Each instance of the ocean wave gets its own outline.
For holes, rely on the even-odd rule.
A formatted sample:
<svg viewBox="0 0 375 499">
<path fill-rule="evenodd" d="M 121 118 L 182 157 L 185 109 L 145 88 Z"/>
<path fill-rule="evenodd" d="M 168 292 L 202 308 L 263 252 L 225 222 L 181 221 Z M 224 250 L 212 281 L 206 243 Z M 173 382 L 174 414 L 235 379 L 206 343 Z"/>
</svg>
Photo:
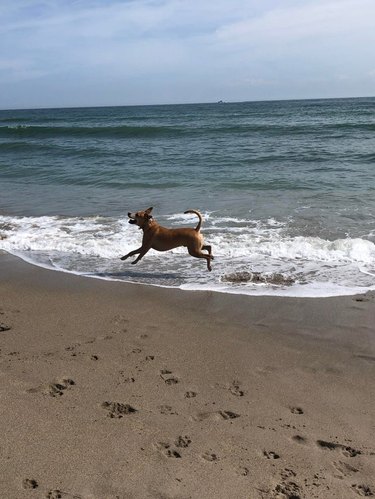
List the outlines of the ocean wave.
<svg viewBox="0 0 375 499">
<path fill-rule="evenodd" d="M 28 125 L 15 125 L 11 126 L 0 126 L 0 137 L 11 138 L 15 137 L 34 138 L 55 138 L 59 137 L 84 138 L 112 138 L 116 139 L 127 138 L 152 138 L 178 136 L 187 132 L 185 129 L 171 126 L 131 126 L 127 125 L 109 126 L 50 126 Z"/>
<path fill-rule="evenodd" d="M 54 138 L 58 137 L 95 138 L 111 138 L 115 139 L 128 138 L 166 138 L 202 135 L 206 137 L 211 136 L 253 134 L 261 133 L 269 136 L 280 135 L 297 135 L 326 134 L 358 131 L 363 132 L 375 132 L 375 124 L 371 123 L 349 122 L 332 124 L 328 123 L 315 124 L 307 123 L 294 124 L 288 123 L 247 123 L 222 126 L 194 126 L 190 124 L 168 125 L 138 125 L 118 124 L 103 126 L 86 126 L 40 125 L 19 123 L 0 126 L 0 137 L 7 138 Z"/>
<path fill-rule="evenodd" d="M 204 227 L 219 256 L 243 257 L 259 255 L 282 259 L 319 261 L 324 262 L 352 262 L 375 263 L 375 244 L 368 240 L 360 238 L 337 239 L 332 241 L 317 237 L 289 236 L 284 233 L 285 223 L 274 219 L 256 220 L 235 219 L 231 217 L 214 217 L 206 212 Z M 53 216 L 35 217 L 13 217 L 0 215 L 0 233 L 2 237 L 1 248 L 7 250 L 39 251 L 44 250 L 67 252 L 73 252 L 107 258 L 112 258 L 140 241 L 139 232 L 128 224 L 128 220 L 96 216 L 75 218 Z M 176 214 L 165 217 L 179 225 L 181 221 L 192 226 L 196 226 L 197 216 L 189 214 Z M 232 232 L 234 221 L 240 224 L 247 223 L 244 227 L 234 227 L 242 232 Z M 173 252 L 181 252 L 186 250 L 179 248 Z M 221 231 L 216 230 L 218 224 Z"/>
<path fill-rule="evenodd" d="M 151 250 L 137 267 L 137 272 L 126 262 L 120 262 L 119 258 L 141 244 L 141 233 L 128 223 L 127 218 L 95 217 L 22 217 L 0 216 L 0 249 L 4 250 L 38 264 L 61 270 L 97 277 L 193 289 L 216 289 L 228 292 L 243 292 L 249 294 L 278 294 L 316 296 L 326 293 L 349 294 L 349 290 L 361 290 L 366 291 L 374 286 L 375 244 L 369 240 L 358 238 L 327 240 L 317 237 L 289 236 L 287 225 L 274 219 L 254 220 L 244 223 L 245 219 L 237 219 L 208 212 L 205 217 L 204 232 L 207 242 L 212 245 L 215 257 L 213 273 L 208 273 L 200 261 L 190 257 L 184 248 L 177 248 L 169 252 L 161 253 Z M 190 215 L 172 214 L 167 217 L 173 226 L 189 225 L 195 226 L 197 218 Z M 229 275 L 251 275 L 260 276 L 256 280 L 224 279 Z M 274 275 L 283 276 L 276 282 Z"/>
</svg>

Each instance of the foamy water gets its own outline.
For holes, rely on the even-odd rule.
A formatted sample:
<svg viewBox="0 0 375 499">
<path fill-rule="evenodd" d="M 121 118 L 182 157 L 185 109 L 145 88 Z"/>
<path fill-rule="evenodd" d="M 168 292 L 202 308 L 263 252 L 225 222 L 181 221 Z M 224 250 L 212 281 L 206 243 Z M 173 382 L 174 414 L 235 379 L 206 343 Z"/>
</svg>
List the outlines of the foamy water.
<svg viewBox="0 0 375 499">
<path fill-rule="evenodd" d="M 270 294 L 290 296 L 328 296 L 360 293 L 375 288 L 375 243 L 361 238 L 348 238 L 329 241 L 317 237 L 289 236 L 287 225 L 274 219 L 258 220 L 220 216 L 216 213 L 205 213 L 203 231 L 207 243 L 212 245 L 215 258 L 212 272 L 207 271 L 205 261 L 191 258 L 184 247 L 162 253 L 152 250 L 134 267 L 130 259 L 124 262 L 120 260 L 121 256 L 140 246 L 142 233 L 138 228 L 129 224 L 127 218 L 97 217 L 59 217 L 55 216 L 33 217 L 0 216 L 0 248 L 33 263 L 45 267 L 103 279 L 135 282 L 193 290 L 212 290 L 232 293 L 253 294 Z M 183 215 L 175 213 L 165 217 L 162 224 L 172 227 L 196 225 L 197 220 L 194 215 Z M 248 276 L 255 273 L 258 277 L 255 283 Z M 277 285 L 273 281 L 274 275 L 278 276 Z"/>
<path fill-rule="evenodd" d="M 375 241 L 375 98 L 183 105 L 0 111 L 0 248 L 39 265 L 95 277 L 190 289 L 210 289 L 234 293 L 324 296 L 364 292 L 375 287 L 374 245 Z M 136 266 L 119 258 L 140 245 L 142 232 L 127 223 L 126 212 L 144 209 L 154 205 L 154 216 L 163 226 L 196 226 L 196 217 L 182 215 L 185 210 L 197 209 L 204 214 L 203 232 L 214 253 L 213 272 L 208 272 L 204 261 L 191 258 L 183 247 L 163 254 L 151 250 Z"/>
</svg>

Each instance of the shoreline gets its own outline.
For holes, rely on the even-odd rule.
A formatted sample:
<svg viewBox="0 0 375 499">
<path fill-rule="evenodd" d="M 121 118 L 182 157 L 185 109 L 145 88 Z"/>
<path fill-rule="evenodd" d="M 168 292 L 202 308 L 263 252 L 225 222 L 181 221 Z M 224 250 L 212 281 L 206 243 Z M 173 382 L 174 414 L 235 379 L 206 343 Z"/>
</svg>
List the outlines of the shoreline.
<svg viewBox="0 0 375 499">
<path fill-rule="evenodd" d="M 375 458 L 373 381 L 375 372 L 375 293 L 327 298 L 297 298 L 227 294 L 210 291 L 190 291 L 95 279 L 43 269 L 8 254 L 0 254 L 0 323 L 10 328 L 0 332 L 0 426 L 1 496 L 10 499 L 56 497 L 89 499 L 142 498 L 240 498 L 347 498 L 375 494 Z"/>
<path fill-rule="evenodd" d="M 273 285 L 268 282 L 260 284 L 255 284 L 256 288 L 245 292 L 245 288 L 225 287 L 225 283 L 222 287 L 216 285 L 208 286 L 203 285 L 195 287 L 189 284 L 177 286 L 152 283 L 140 282 L 111 277 L 105 277 L 99 274 L 80 273 L 77 271 L 67 270 L 63 268 L 59 268 L 49 265 L 33 261 L 32 259 L 0 249 L 0 256 L 6 254 L 15 259 L 20 260 L 29 265 L 35 266 L 44 270 L 58 272 L 79 277 L 105 281 L 122 283 L 128 285 L 139 285 L 143 286 L 181 291 L 206 293 L 207 292 L 220 293 L 226 295 L 231 295 L 249 297 L 268 297 L 272 298 L 276 297 L 280 298 L 299 299 L 319 299 L 349 297 L 370 294 L 375 292 L 375 286 L 371 286 L 364 290 L 360 287 L 356 288 L 348 288 L 348 291 L 338 293 L 337 288 L 334 287 L 335 291 L 319 291 L 319 294 L 311 294 L 311 290 L 309 287 L 306 295 L 303 291 L 305 285 L 297 284 L 299 292 L 294 289 L 292 293 L 293 285 Z M 273 287 L 272 292 L 270 289 L 260 291 L 260 286 L 265 285 Z M 259 272 L 250 272 L 244 271 L 243 274 L 249 274 L 260 275 Z M 227 278 L 220 282 L 228 282 Z M 273 275 L 278 277 L 278 273 Z"/>
</svg>

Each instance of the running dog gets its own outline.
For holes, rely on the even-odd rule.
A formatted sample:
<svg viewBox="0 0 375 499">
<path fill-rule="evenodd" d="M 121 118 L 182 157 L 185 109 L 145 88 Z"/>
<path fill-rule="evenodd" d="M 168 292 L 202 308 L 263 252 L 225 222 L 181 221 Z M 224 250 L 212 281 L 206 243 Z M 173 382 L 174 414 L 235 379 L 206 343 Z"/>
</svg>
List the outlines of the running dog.
<svg viewBox="0 0 375 499">
<path fill-rule="evenodd" d="M 211 252 L 211 246 L 204 244 L 203 236 L 200 232 L 202 221 L 202 216 L 197 210 L 188 210 L 183 213 L 192 213 L 198 216 L 199 220 L 198 225 L 194 228 L 181 228 L 171 229 L 160 226 L 153 218 L 151 214 L 153 208 L 152 207 L 143 211 L 139 211 L 135 213 L 128 213 L 129 223 L 137 225 L 143 232 L 142 246 L 139 248 L 130 252 L 120 259 L 125 260 L 133 255 L 140 254 L 131 264 L 137 264 L 150 249 L 154 249 L 158 251 L 167 251 L 180 246 L 187 247 L 189 254 L 194 257 L 206 259 L 208 271 L 211 271 L 211 262 L 214 258 Z M 208 254 L 202 252 L 202 250 L 206 250 Z"/>
</svg>

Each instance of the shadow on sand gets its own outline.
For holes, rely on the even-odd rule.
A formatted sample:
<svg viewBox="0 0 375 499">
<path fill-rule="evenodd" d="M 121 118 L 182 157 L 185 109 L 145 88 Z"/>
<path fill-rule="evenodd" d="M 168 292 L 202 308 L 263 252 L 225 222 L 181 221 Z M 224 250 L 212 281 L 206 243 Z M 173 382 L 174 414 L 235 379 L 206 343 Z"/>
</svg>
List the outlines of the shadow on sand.
<svg viewBox="0 0 375 499">
<path fill-rule="evenodd" d="M 177 273 L 163 273 L 128 271 L 123 271 L 121 272 L 99 272 L 85 273 L 84 275 L 90 277 L 94 277 L 110 279 L 125 280 L 129 279 L 131 280 L 140 279 L 144 281 L 154 281 L 157 279 L 164 281 L 176 281 L 181 279 L 181 275 Z"/>
</svg>

